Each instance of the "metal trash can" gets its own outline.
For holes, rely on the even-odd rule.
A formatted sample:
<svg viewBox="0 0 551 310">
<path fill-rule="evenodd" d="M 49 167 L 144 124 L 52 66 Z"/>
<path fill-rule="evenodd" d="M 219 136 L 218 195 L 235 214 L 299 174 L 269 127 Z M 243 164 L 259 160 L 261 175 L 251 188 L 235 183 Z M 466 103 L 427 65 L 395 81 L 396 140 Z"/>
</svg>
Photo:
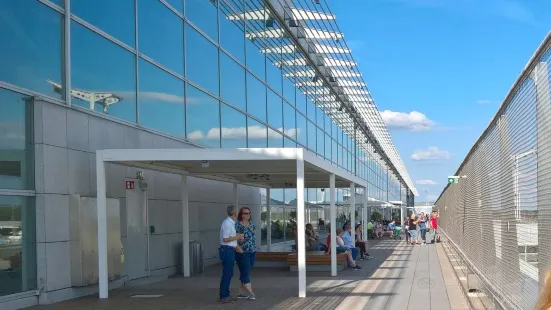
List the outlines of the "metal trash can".
<svg viewBox="0 0 551 310">
<path fill-rule="evenodd" d="M 189 245 L 190 251 L 189 256 L 190 254 L 190 273 L 193 275 L 202 273 L 204 271 L 203 248 L 203 247 L 202 243 L 198 242 L 199 241 L 192 240 Z"/>
</svg>

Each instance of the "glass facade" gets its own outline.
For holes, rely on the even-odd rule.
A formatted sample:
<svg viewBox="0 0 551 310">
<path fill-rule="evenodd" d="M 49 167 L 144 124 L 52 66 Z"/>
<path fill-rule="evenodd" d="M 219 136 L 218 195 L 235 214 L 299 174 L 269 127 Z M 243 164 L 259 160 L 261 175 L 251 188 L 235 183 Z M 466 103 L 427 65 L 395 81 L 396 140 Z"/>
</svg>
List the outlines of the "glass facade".
<svg viewBox="0 0 551 310">
<path fill-rule="evenodd" d="M 255 32 L 279 27 L 277 20 L 246 19 L 245 11 L 263 9 L 263 0 L 141 0 L 95 1 L 71 0 L 70 32 L 65 31 L 64 1 L 48 1 L 49 5 L 36 0 L 0 1 L 0 41 L 7 42 L 0 51 L 0 104 L 2 111 L 0 118 L 0 189 L 34 189 L 30 132 L 26 98 L 5 89 L 24 89 L 26 93 L 37 94 L 64 102 L 66 81 L 71 81 L 71 102 L 74 107 L 86 109 L 211 148 L 262 147 L 302 147 L 316 153 L 319 157 L 368 181 L 368 196 L 384 201 L 405 200 L 412 195 L 389 170 L 362 133 L 344 132 L 336 122 L 346 120 L 327 115 L 313 99 L 311 89 L 300 87 L 311 68 L 299 61 L 304 56 L 298 53 L 289 38 L 254 36 Z M 29 213 L 32 199 L 25 199 L 24 203 L 5 202 Z M 295 61 L 294 70 L 307 73 L 289 74 L 281 63 Z M 70 43 L 66 50 L 65 32 L 69 35 Z M 4 205 L 5 197 L 0 197 L 0 207 Z M 273 49 L 274 43 L 285 48 Z M 11 161 L 11 156 L 16 156 L 20 161 Z"/>
<path fill-rule="evenodd" d="M 18 192 L 34 189 L 34 177 L 33 112 L 32 98 L 15 92 L 0 88 L 0 142 L 0 296 L 35 289 L 37 284 L 36 279 L 36 243 L 34 197 L 17 196 Z M 3 195 L 1 191 L 10 192 L 10 195 Z"/>
</svg>

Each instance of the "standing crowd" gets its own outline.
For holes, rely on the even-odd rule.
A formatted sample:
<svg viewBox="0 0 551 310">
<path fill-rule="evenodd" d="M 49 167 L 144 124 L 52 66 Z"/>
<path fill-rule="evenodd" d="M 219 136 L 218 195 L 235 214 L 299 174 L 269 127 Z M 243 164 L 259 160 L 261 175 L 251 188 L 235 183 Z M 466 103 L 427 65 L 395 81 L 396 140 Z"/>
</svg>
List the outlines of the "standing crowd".
<svg viewBox="0 0 551 310">
<path fill-rule="evenodd" d="M 432 211 L 430 217 L 422 211 L 417 217 L 414 213 L 409 218 L 405 218 L 403 223 L 405 228 L 406 243 L 410 241 L 411 245 L 427 245 L 427 232 L 429 232 L 429 243 L 434 243 L 439 240 L 438 231 L 438 225 L 437 221 L 438 213 L 437 211 Z"/>
</svg>

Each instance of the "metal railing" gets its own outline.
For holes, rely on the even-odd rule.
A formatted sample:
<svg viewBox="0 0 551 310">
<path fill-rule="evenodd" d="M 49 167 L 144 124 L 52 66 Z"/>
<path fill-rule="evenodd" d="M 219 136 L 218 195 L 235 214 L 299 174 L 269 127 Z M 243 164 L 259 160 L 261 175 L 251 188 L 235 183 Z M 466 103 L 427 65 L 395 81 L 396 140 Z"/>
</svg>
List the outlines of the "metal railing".
<svg viewBox="0 0 551 310">
<path fill-rule="evenodd" d="M 551 74 L 551 32 L 542 43 L 513 86 L 494 118 L 473 146 L 455 174 L 460 177 L 457 184 L 448 184 L 433 207 L 440 212 L 440 226 L 451 240 L 451 244 L 463 253 L 493 295 L 501 299 L 500 303 L 510 309 L 533 309 L 547 272 L 551 264 L 551 155 L 551 100 L 550 96 Z"/>
</svg>

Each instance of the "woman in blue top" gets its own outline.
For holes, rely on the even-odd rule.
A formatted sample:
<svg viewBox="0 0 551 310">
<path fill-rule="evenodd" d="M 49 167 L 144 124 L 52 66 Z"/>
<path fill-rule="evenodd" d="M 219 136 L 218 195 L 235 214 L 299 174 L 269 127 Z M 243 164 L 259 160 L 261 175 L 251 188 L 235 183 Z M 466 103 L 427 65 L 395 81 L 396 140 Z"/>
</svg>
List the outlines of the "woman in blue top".
<svg viewBox="0 0 551 310">
<path fill-rule="evenodd" d="M 251 210 L 247 207 L 242 207 L 239 212 L 238 216 L 238 220 L 235 225 L 236 233 L 244 235 L 244 239 L 238 243 L 242 251 L 236 252 L 236 259 L 240 273 L 240 278 L 241 284 L 237 298 L 254 300 L 255 298 L 250 281 L 250 272 L 255 262 L 256 252 L 256 239 L 255 226 L 251 222 Z"/>
</svg>

